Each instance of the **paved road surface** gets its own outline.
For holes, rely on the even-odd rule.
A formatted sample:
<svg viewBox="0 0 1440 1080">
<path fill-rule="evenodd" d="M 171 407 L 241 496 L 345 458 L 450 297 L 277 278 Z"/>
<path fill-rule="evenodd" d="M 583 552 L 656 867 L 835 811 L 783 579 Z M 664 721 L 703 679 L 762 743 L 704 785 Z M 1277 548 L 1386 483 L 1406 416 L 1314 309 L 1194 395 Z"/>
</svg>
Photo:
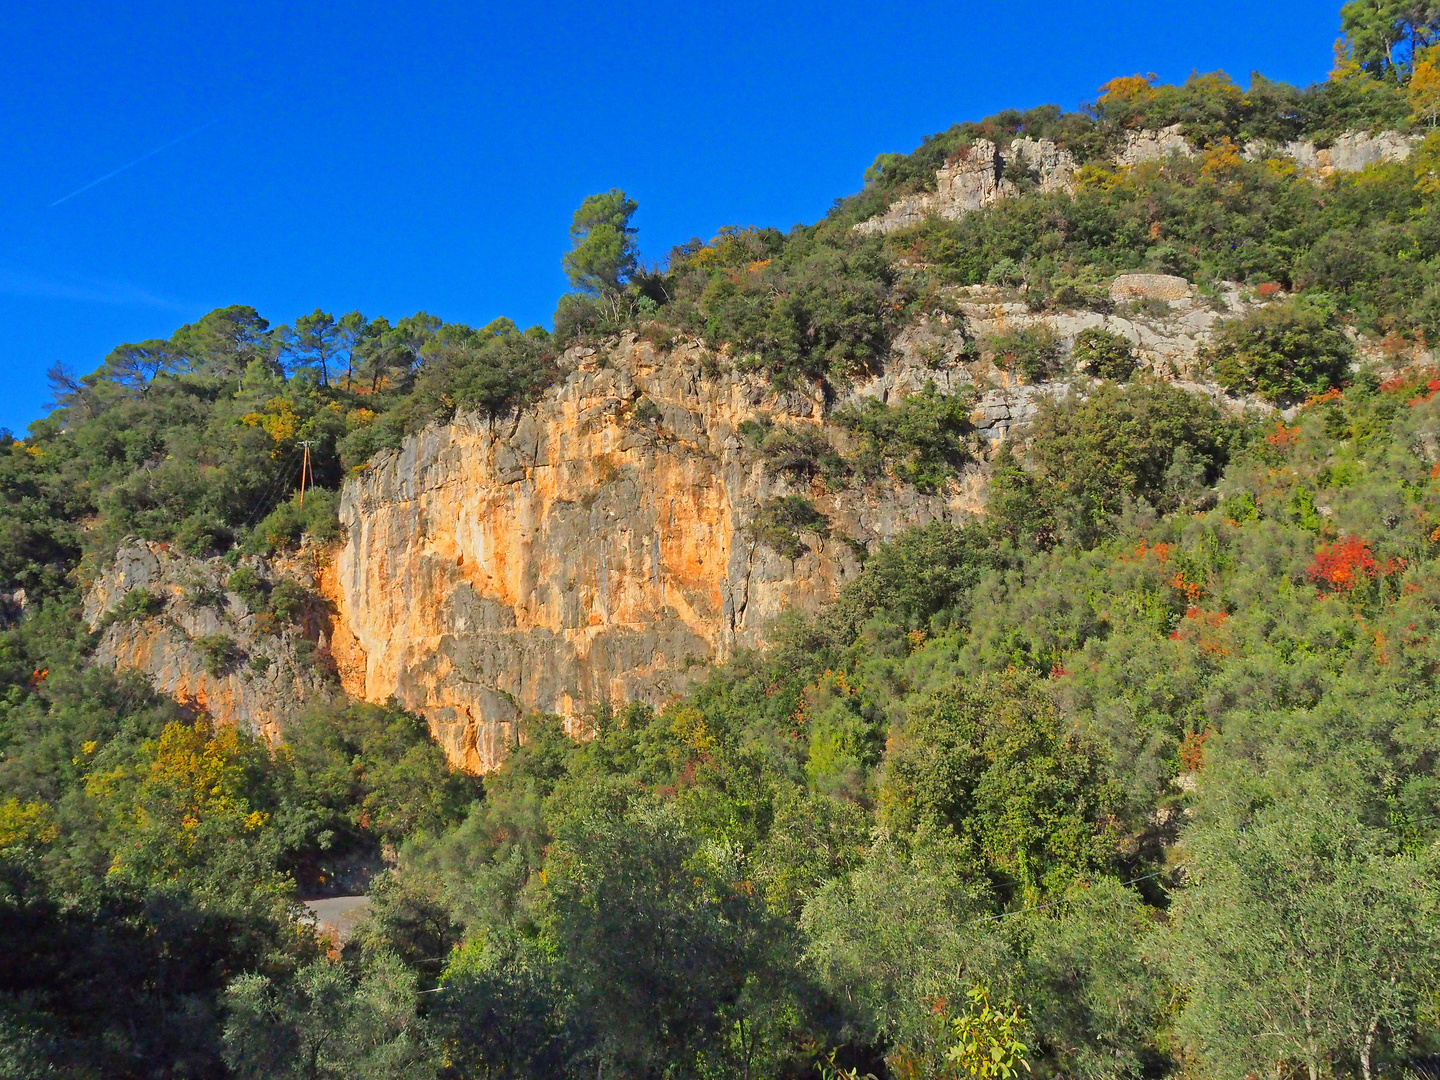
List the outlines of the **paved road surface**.
<svg viewBox="0 0 1440 1080">
<path fill-rule="evenodd" d="M 335 897 L 305 901 L 304 906 L 314 914 L 320 927 L 334 932 L 342 943 L 347 940 L 353 930 L 355 924 L 365 915 L 369 897 L 363 895 Z"/>
</svg>

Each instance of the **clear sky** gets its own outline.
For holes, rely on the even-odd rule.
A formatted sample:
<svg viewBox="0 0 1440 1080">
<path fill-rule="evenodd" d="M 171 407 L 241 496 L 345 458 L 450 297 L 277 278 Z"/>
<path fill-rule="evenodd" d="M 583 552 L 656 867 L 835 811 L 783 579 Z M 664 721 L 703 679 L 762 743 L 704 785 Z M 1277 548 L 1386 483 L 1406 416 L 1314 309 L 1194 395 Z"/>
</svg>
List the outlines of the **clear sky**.
<svg viewBox="0 0 1440 1080">
<path fill-rule="evenodd" d="M 222 304 L 250 303 L 275 324 L 317 308 L 400 317 L 418 310 L 478 325 L 504 313 L 523 326 L 548 322 L 565 283 L 559 267 L 572 211 L 585 194 L 619 185 L 639 201 L 640 243 L 648 260 L 661 260 L 672 245 L 730 223 L 788 226 L 820 217 L 835 198 L 854 191 L 877 152 L 912 149 L 925 134 L 1003 109 L 1052 102 L 1075 109 L 1111 76 L 1156 71 L 1166 82 L 1222 67 L 1244 84 L 1252 70 L 1302 85 L 1325 77 L 1338 27 L 1338 0 L 1186 0 L 905 2 L 511 3 L 149 3 L 48 1 L 11 7 L 0 49 L 0 425 L 20 433 L 47 405 L 44 371 L 56 361 L 86 373 L 117 343 L 158 337 Z"/>
</svg>

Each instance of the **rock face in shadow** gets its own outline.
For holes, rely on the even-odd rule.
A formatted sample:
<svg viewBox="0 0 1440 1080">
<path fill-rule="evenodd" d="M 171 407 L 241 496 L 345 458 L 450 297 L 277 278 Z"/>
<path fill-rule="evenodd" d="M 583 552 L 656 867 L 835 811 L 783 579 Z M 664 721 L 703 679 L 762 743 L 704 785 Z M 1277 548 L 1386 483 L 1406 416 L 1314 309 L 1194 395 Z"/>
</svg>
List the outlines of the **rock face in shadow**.
<svg viewBox="0 0 1440 1080">
<path fill-rule="evenodd" d="M 288 720 L 309 704 L 333 695 L 337 685 L 328 672 L 322 637 L 326 619 L 313 603 L 304 606 L 296 619 L 279 619 L 251 608 L 247 601 L 226 587 L 235 566 L 223 560 L 193 558 L 155 542 L 127 542 L 87 592 L 84 617 L 99 637 L 94 662 L 143 672 L 156 689 L 224 724 L 235 723 L 274 742 Z M 305 558 L 271 562 L 252 557 L 245 564 L 265 586 L 287 579 L 303 586 L 310 577 Z"/>
<path fill-rule="evenodd" d="M 344 688 L 358 698 L 397 701 L 424 714 L 452 760 L 475 772 L 494 769 L 515 742 L 519 718 L 534 710 L 557 713 L 578 726 L 587 707 L 610 700 L 660 702 L 684 690 L 706 665 L 761 641 L 762 630 L 788 606 L 814 611 L 861 567 L 857 550 L 934 519 L 961 520 L 981 507 L 979 471 L 942 494 L 927 495 L 891 482 L 836 489 L 774 473 L 740 436 L 740 424 L 761 416 L 794 426 L 822 424 L 823 402 L 802 392 L 777 393 L 757 377 L 721 371 L 698 345 L 663 353 L 632 336 L 602 353 L 582 349 L 567 356 L 569 372 L 538 406 L 502 420 L 466 416 L 411 437 L 400 451 L 383 455 L 344 489 L 339 516 L 348 537 L 321 580 L 337 614 L 330 645 Z M 802 494 L 828 519 L 828 533 L 800 532 L 798 550 L 783 554 L 753 537 L 749 527 L 767 499 Z M 920 381 L 901 361 L 889 377 L 903 385 Z"/>
</svg>

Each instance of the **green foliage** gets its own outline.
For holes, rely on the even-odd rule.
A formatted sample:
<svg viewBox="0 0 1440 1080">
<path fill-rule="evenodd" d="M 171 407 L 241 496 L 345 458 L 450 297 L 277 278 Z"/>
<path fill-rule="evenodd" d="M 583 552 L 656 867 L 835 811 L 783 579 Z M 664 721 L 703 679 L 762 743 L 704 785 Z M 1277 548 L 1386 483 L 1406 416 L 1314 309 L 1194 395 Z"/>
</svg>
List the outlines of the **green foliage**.
<svg viewBox="0 0 1440 1080">
<path fill-rule="evenodd" d="M 634 414 L 635 419 L 642 424 L 651 425 L 658 423 L 662 418 L 662 413 L 648 397 L 642 396 L 636 404 Z"/>
<path fill-rule="evenodd" d="M 224 634 L 197 637 L 192 640 L 192 644 L 201 655 L 205 669 L 210 675 L 218 677 L 228 674 L 244 656 L 234 639 Z"/>
<path fill-rule="evenodd" d="M 994 363 L 1003 370 L 1017 373 L 1028 383 L 1043 382 L 1059 373 L 1063 353 L 1060 341 L 1047 325 L 1013 328 L 1000 332 L 984 343 L 985 350 L 993 355 Z"/>
<path fill-rule="evenodd" d="M 988 987 L 976 986 L 967 991 L 968 1005 L 963 1013 L 951 1020 L 954 1042 L 946 1051 L 946 1060 L 961 1075 L 981 1080 L 1009 1080 L 1018 1075 L 1021 1069 L 1028 1073 L 1032 1070 L 1025 1056 L 1029 1048 L 1019 1037 L 1025 1027 L 1017 1004 L 1012 1001 L 997 1008 L 990 1003 Z"/>
<path fill-rule="evenodd" d="M 234 593 L 253 611 L 262 611 L 268 592 L 267 583 L 255 573 L 251 567 L 241 565 L 228 577 L 226 584 L 227 589 Z"/>
<path fill-rule="evenodd" d="M 1440 8 L 1429 3 L 1400 0 L 1350 0 L 1341 8 L 1341 25 L 1354 60 L 1368 72 L 1383 79 L 1405 82 L 1414 61 L 1422 51 L 1440 38 Z"/>
<path fill-rule="evenodd" d="M 877 241 L 797 232 L 787 239 L 773 230 L 722 231 L 709 245 L 672 260 L 671 274 L 676 278 L 674 315 L 715 347 L 727 345 L 782 382 L 800 378 L 842 381 L 878 367 L 899 324 L 898 314 L 910 300 L 909 290 Z"/>
<path fill-rule="evenodd" d="M 748 529 L 755 540 L 766 545 L 779 554 L 792 559 L 798 558 L 809 550 L 802 537 L 801 533 L 810 533 L 823 540 L 829 536 L 828 520 L 805 496 L 795 495 L 774 496 L 757 509 Z"/>
<path fill-rule="evenodd" d="M 761 425 L 754 421 L 747 421 L 741 424 L 741 434 L 749 436 L 757 444 L 769 467 L 797 482 L 809 481 L 818 476 L 831 480 L 842 480 L 848 470 L 846 464 L 822 430 L 812 425 Z"/>
<path fill-rule="evenodd" d="M 305 609 L 312 601 L 312 596 L 304 587 L 290 579 L 282 579 L 270 591 L 265 609 L 267 614 L 282 622 L 296 622 Z"/>
<path fill-rule="evenodd" d="M 103 616 L 100 624 L 101 628 L 114 623 L 128 623 L 154 617 L 161 613 L 166 605 L 165 597 L 154 593 L 141 585 L 128 591 Z"/>
<path fill-rule="evenodd" d="M 1218 328 L 1212 350 L 1215 375 L 1220 384 L 1235 392 L 1256 393 L 1270 401 L 1291 403 L 1342 384 L 1347 378 L 1355 350 L 1328 313 L 1319 305 L 1293 302 L 1264 306 L 1237 320 L 1228 320 Z"/>
<path fill-rule="evenodd" d="M 358 972 L 348 965 L 324 959 L 314 960 L 283 982 L 261 973 L 244 974 L 230 983 L 226 992 L 227 1019 L 224 1030 L 224 1056 L 233 1076 L 246 1080 L 348 1078 L 368 1080 L 403 1080 L 435 1074 L 435 1051 L 422 1020 L 416 1015 L 415 974 L 393 957 L 382 955 L 369 958 Z"/>
<path fill-rule="evenodd" d="M 458 822 L 479 794 L 478 783 L 449 767 L 442 751 L 431 741 L 424 719 L 395 708 L 358 703 L 340 707 L 316 708 L 285 731 L 285 755 L 292 802 L 306 832 L 296 839 L 295 872 L 315 887 L 325 887 L 336 873 L 335 867 L 352 852 L 372 852 L 379 841 L 395 842 L 418 833 L 435 832 Z"/>
<path fill-rule="evenodd" d="M 1007 267 L 1006 280 L 1027 283 L 1026 298 L 1033 306 L 1091 304 L 1082 294 L 1120 273 L 1142 271 L 1178 274 L 1205 286 L 1220 281 L 1285 285 L 1329 304 L 1360 328 L 1412 336 L 1419 327 L 1433 335 L 1434 246 L 1430 221 L 1435 208 L 1414 163 L 1387 163 L 1317 182 L 1276 159 L 1247 161 L 1223 146 L 1205 153 L 1127 168 L 1096 164 L 1081 173 L 1074 192 L 1031 193 L 1004 200 L 953 221 L 932 219 L 885 237 L 885 251 L 922 270 L 930 279 L 964 285 L 985 283 L 993 267 Z M 1365 83 L 1385 88 L 1364 75 Z"/>
<path fill-rule="evenodd" d="M 592 294 L 616 294 L 638 268 L 638 251 L 634 243 L 635 229 L 629 224 L 639 205 L 618 188 L 607 192 L 588 196 L 574 214 L 570 230 L 572 249 L 561 262 L 573 287 Z"/>
<path fill-rule="evenodd" d="M 925 627 L 933 623 L 943 626 L 962 621 L 968 609 L 968 595 L 986 571 L 1004 564 L 989 535 L 977 527 L 961 528 L 943 521 L 905 531 L 868 557 L 861 575 L 843 589 L 823 618 L 846 641 L 854 640 L 865 622 L 881 611 L 902 621 L 907 628 Z"/>
<path fill-rule="evenodd" d="M 306 536 L 319 543 L 329 543 L 340 535 L 337 513 L 339 499 L 337 492 L 320 489 L 313 489 L 305 493 L 304 502 L 298 492 L 287 501 L 280 504 L 256 525 L 247 546 L 254 553 L 271 554 L 299 544 Z"/>
<path fill-rule="evenodd" d="M 967 438 L 973 430 L 970 415 L 975 400 L 973 393 L 939 394 L 932 382 L 919 394 L 907 396 L 892 405 L 870 397 L 861 404 L 834 414 L 835 422 L 860 436 L 855 468 L 861 477 L 878 475 L 888 469 L 896 478 L 927 492 L 937 491 L 971 457 Z"/>
<path fill-rule="evenodd" d="M 1129 379 L 1136 371 L 1137 363 L 1132 343 L 1125 337 L 1101 327 L 1088 327 L 1077 334 L 1072 354 L 1072 358 L 1078 370 L 1094 378 L 1103 380 L 1122 381 Z"/>
<path fill-rule="evenodd" d="M 839 999 L 853 1004 L 841 1032 L 847 1038 L 902 1046 L 909 1054 L 944 1053 L 949 1031 L 933 1031 L 930 1021 L 936 1001 L 963 994 L 970 981 L 1003 980 L 1013 969 L 1013 959 L 992 925 L 979 916 L 988 908 L 985 888 L 959 874 L 944 845 L 933 841 L 906 853 L 891 842 L 878 843 L 854 872 L 826 884 L 807 904 L 800 922 L 807 939 L 807 957 L 825 987 Z"/>
<path fill-rule="evenodd" d="M 1032 901 L 1086 874 L 1112 865 L 1118 854 L 1111 818 L 1117 794 L 1106 782 L 1097 747 L 1065 728 L 1048 698 L 1034 682 L 1018 675 L 944 686 L 911 705 L 906 725 L 891 741 L 879 795 L 881 822 L 899 834 L 922 828 L 949 830 L 960 841 L 963 860 L 977 873 L 985 873 L 1002 893 L 1015 892 Z"/>
<path fill-rule="evenodd" d="M 1187 846 L 1197 861 L 1194 884 L 1179 902 L 1170 943 L 1173 972 L 1190 992 L 1177 1032 L 1192 1043 L 1217 1075 L 1239 1077 L 1280 1062 L 1315 1073 L 1337 1067 L 1356 1067 L 1369 1076 L 1380 1044 L 1404 1050 L 1416 1035 L 1417 1012 L 1434 977 L 1427 959 L 1440 943 L 1440 896 L 1428 867 L 1410 855 L 1392 854 L 1390 840 L 1336 803 L 1294 798 L 1252 808 L 1208 804 L 1206 818 L 1188 833 Z"/>
<path fill-rule="evenodd" d="M 432 421 L 447 421 L 458 411 L 477 411 L 494 418 L 531 401 L 552 382 L 555 372 L 549 348 L 549 335 L 538 327 L 522 332 L 509 319 L 500 318 L 479 330 L 453 324 L 442 327 L 422 350 L 424 362 L 415 381 L 413 392 L 401 408 L 407 430 L 412 430 Z"/>
<path fill-rule="evenodd" d="M 1062 906 L 1032 920 L 1027 929 L 1033 936 L 1025 961 L 1026 998 L 1031 1008 L 1031 1026 L 1062 1074 L 1090 1080 L 1151 1074 L 1168 1065 L 1156 1034 L 1163 1029 L 1165 1011 L 1173 991 L 1158 966 L 1144 952 L 1155 924 L 1153 912 L 1136 892 L 1110 877 L 1072 885 Z"/>
<path fill-rule="evenodd" d="M 1034 426 L 1027 458 L 1034 472 L 1020 470 L 1011 458 L 997 463 L 993 514 L 1003 529 L 1016 539 L 1047 544 L 1063 529 L 1086 543 L 1103 534 L 1110 517 L 1141 498 L 1164 513 L 1204 502 L 1227 457 L 1234 434 L 1213 402 L 1157 380 L 1143 379 L 1127 386 L 1104 383 L 1083 399 L 1073 396 L 1043 405 Z"/>
</svg>

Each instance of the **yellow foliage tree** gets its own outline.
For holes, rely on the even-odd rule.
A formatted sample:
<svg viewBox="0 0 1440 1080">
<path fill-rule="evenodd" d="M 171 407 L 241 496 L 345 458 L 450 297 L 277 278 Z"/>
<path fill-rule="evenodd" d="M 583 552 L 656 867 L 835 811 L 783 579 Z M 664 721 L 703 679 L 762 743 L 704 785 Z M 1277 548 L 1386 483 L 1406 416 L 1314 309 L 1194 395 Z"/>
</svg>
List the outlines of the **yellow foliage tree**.
<svg viewBox="0 0 1440 1080">
<path fill-rule="evenodd" d="M 1434 195 L 1440 192 L 1440 132 L 1431 132 L 1415 151 L 1411 159 L 1411 165 L 1415 179 L 1415 189 L 1423 195 Z"/>
<path fill-rule="evenodd" d="M 1435 49 L 1428 49 L 1415 59 L 1407 89 L 1407 95 L 1412 111 L 1412 118 L 1434 128 L 1440 118 L 1440 66 L 1436 63 Z"/>
<path fill-rule="evenodd" d="M 1030 1072 L 1030 1066 L 1025 1056 L 1028 1048 L 1020 1038 L 1025 1026 L 1018 1006 L 1011 1001 L 998 1008 L 991 1005 L 988 987 L 978 986 L 968 991 L 969 1006 L 965 1012 L 952 1021 L 954 1041 L 947 1052 L 947 1059 L 966 1080 L 1011 1080 L 1021 1071 Z"/>
<path fill-rule="evenodd" d="M 1100 96 L 1097 104 L 1101 106 L 1106 116 L 1123 124 L 1133 124 L 1141 120 L 1149 106 L 1156 101 L 1161 92 L 1154 85 L 1157 77 L 1153 72 L 1145 75 L 1122 76 L 1108 81 L 1100 87 Z"/>
<path fill-rule="evenodd" d="M 38 847 L 52 842 L 59 835 L 53 812 L 47 804 L 36 802 L 21 802 L 18 798 L 12 797 L 0 803 L 0 849 Z"/>
<path fill-rule="evenodd" d="M 108 771 L 98 771 L 87 778 L 86 791 L 110 823 L 117 839 L 112 871 L 122 869 L 129 860 L 142 860 L 164 875 L 178 873 L 193 854 L 202 836 L 215 843 L 255 833 L 267 823 L 267 815 L 251 808 L 246 796 L 247 781 L 265 750 L 230 726 L 216 732 L 203 716 L 192 724 L 170 723 L 157 739 L 145 744 L 137 762 Z"/>
<path fill-rule="evenodd" d="M 283 397 L 275 397 L 266 402 L 264 411 L 248 413 L 241 417 L 241 422 L 247 426 L 262 428 L 276 444 L 284 444 L 295 438 L 300 426 L 300 420 L 295 411 L 293 402 Z M 272 452 L 272 457 L 279 451 Z"/>
</svg>

